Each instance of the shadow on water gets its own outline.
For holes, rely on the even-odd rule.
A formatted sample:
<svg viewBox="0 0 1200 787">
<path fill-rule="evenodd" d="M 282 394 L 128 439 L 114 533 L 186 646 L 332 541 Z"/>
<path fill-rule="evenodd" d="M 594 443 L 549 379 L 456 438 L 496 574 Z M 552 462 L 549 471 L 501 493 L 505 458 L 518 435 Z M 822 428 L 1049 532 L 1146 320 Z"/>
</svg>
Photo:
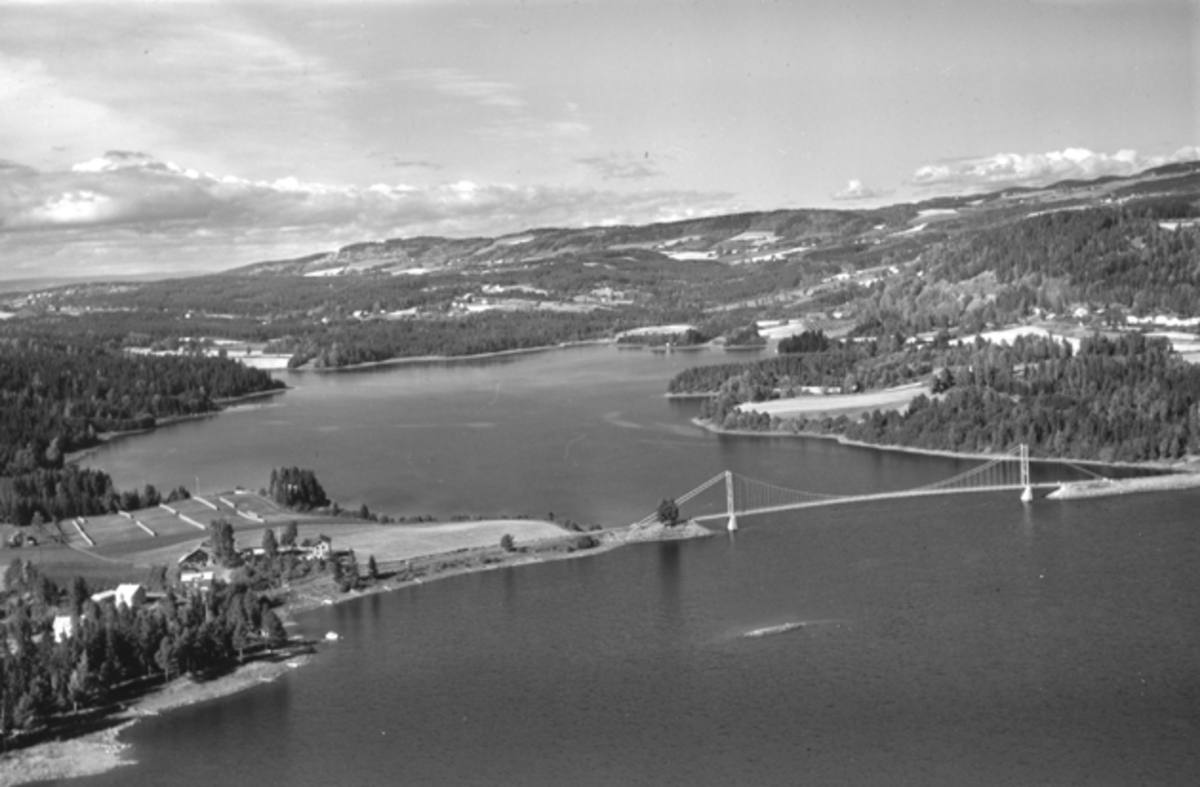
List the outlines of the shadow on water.
<svg viewBox="0 0 1200 787">
<path fill-rule="evenodd" d="M 678 630 L 684 625 L 681 595 L 681 554 L 682 545 L 678 542 L 665 542 L 658 545 L 658 580 L 661 603 L 661 615 L 664 622 L 671 630 Z"/>
</svg>

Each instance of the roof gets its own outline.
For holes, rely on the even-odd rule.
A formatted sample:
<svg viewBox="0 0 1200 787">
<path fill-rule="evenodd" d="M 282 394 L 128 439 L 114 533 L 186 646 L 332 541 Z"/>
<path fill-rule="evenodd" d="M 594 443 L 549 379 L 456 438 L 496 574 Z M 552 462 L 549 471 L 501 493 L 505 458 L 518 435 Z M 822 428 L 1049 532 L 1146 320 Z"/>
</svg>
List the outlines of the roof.
<svg viewBox="0 0 1200 787">
<path fill-rule="evenodd" d="M 211 554 L 209 550 L 203 546 L 199 546 L 194 548 L 178 558 L 177 563 L 181 564 L 197 556 L 203 556 L 204 559 L 209 559 Z"/>
<path fill-rule="evenodd" d="M 144 591 L 140 584 L 120 584 L 116 589 L 99 592 L 92 595 L 90 600 L 100 603 L 111 598 L 116 605 L 124 604 L 132 607 L 137 594 Z"/>
</svg>

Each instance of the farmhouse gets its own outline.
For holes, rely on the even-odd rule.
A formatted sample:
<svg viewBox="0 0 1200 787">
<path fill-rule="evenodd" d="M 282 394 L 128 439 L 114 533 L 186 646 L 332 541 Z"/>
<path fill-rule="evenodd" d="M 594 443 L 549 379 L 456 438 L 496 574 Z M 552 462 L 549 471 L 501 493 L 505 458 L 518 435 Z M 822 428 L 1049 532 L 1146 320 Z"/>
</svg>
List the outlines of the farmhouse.
<svg viewBox="0 0 1200 787">
<path fill-rule="evenodd" d="M 182 555 L 177 561 L 181 571 L 202 569 L 210 567 L 213 563 L 212 552 L 203 546 L 199 546 Z"/>
<path fill-rule="evenodd" d="M 125 605 L 131 609 L 145 601 L 146 596 L 145 589 L 139 584 L 120 584 L 116 589 L 99 592 L 92 595 L 91 600 L 99 604 L 107 600 L 112 599 L 115 606 Z"/>
</svg>

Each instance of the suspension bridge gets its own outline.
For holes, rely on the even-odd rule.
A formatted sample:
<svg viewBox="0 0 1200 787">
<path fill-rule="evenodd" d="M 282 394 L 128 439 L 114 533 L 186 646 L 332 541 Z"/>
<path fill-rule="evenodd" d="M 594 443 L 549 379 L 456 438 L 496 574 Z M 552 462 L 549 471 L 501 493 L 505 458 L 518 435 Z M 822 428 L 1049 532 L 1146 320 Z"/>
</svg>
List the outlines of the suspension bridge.
<svg viewBox="0 0 1200 787">
<path fill-rule="evenodd" d="M 976 467 L 947 479 L 915 488 L 874 493 L 836 495 L 790 489 L 727 471 L 718 474 L 674 501 L 682 512 L 684 505 L 724 482 L 725 496 L 725 511 L 718 513 L 703 513 L 685 518 L 699 522 L 726 519 L 729 531 L 737 530 L 739 517 L 832 505 L 902 498 L 952 494 L 1020 490 L 1023 503 L 1033 501 L 1034 489 L 1058 487 L 1066 481 L 1079 478 L 1032 481 L 1028 446 L 1023 444 Z M 1075 470 L 1087 477 L 1100 478 L 1105 477 L 1083 467 L 1067 462 L 1054 462 L 1055 466 Z M 636 524 L 646 525 L 658 520 L 656 511 Z"/>
</svg>

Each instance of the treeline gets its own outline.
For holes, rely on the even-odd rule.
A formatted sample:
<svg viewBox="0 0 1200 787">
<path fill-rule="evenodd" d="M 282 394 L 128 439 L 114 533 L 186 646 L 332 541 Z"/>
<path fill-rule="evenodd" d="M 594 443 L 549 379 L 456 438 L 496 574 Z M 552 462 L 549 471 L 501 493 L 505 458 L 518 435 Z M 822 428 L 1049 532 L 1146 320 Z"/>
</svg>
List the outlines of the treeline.
<svg viewBox="0 0 1200 787">
<path fill-rule="evenodd" d="M 781 354 L 795 354 L 815 352 L 827 352 L 830 347 L 830 343 L 823 331 L 819 330 L 808 329 L 799 334 L 783 338 L 778 342 L 777 351 Z"/>
<path fill-rule="evenodd" d="M 1177 459 L 1200 452 L 1200 368 L 1183 361 L 1165 342 L 1133 333 L 1113 340 L 1097 335 L 1084 340 L 1077 354 L 1051 347 L 1068 347 L 1045 339 L 1018 339 L 1010 348 L 981 342 L 967 347 L 971 354 L 961 363 L 939 370 L 935 388 L 946 392 L 931 398 L 919 394 L 904 412 L 876 412 L 855 422 L 845 417 L 784 420 L 730 409 L 718 423 L 726 428 L 733 428 L 838 434 L 868 443 L 967 452 L 1000 452 L 1024 442 L 1038 454 L 1066 458 L 1133 462 Z"/>
<path fill-rule="evenodd" d="M 63 338 L 24 336 L 0 340 L 0 520 L 20 525 L 130 510 L 157 504 L 163 497 L 151 485 L 142 490 L 116 491 L 109 476 L 101 471 L 77 468 L 64 462 L 68 453 L 98 444 L 102 433 L 152 428 L 159 420 L 211 412 L 221 408 L 217 400 L 281 388 L 283 384 L 265 373 L 228 360 L 198 356 L 159 357 L 128 354 L 89 337 Z M 186 495 L 186 490 L 175 490 L 167 499 Z"/>
<path fill-rule="evenodd" d="M 734 404 L 792 396 L 807 388 L 839 389 L 851 392 L 868 388 L 884 388 L 911 382 L 927 376 L 938 366 L 950 363 L 965 352 L 944 336 L 934 343 L 906 348 L 902 337 L 894 336 L 883 339 L 858 342 L 825 340 L 826 350 L 783 355 L 746 362 L 693 367 L 680 372 L 668 383 L 668 394 L 714 393 Z"/>
<path fill-rule="evenodd" d="M 41 468 L 9 477 L 0 476 L 0 522 L 8 522 L 19 526 L 46 524 L 76 517 L 101 515 L 141 509 L 189 497 L 190 493 L 183 486 L 171 491 L 165 497 L 152 485 L 148 484 L 141 490 L 116 490 L 109 475 L 99 470 L 67 465 L 60 468 Z"/>
<path fill-rule="evenodd" d="M 248 368 L 232 360 L 199 356 L 161 356 L 131 355 L 83 337 L 69 339 L 26 336 L 0 340 L 0 475 L 18 475 L 39 468 L 61 468 L 64 454 L 97 444 L 100 433 L 148 429 L 159 420 L 212 412 L 221 408 L 216 400 L 283 388 L 284 384 L 260 370 Z"/>
<path fill-rule="evenodd" d="M 169 589 L 158 602 L 114 605 L 113 601 L 94 602 L 84 579 L 76 577 L 63 592 L 31 563 L 17 559 L 6 571 L 7 602 L 4 625 L 8 645 L 0 650 L 0 737 L 6 739 L 41 728 L 55 715 L 101 706 L 110 701 L 114 690 L 149 680 L 166 679 L 185 674 L 201 674 L 241 659 L 249 649 L 283 645 L 288 638 L 282 624 L 266 599 L 242 584 L 215 583 L 210 592 L 177 595 Z M 70 622 L 56 634 L 54 622 L 56 612 Z"/>
<path fill-rule="evenodd" d="M 585 313 L 539 312 L 486 312 L 459 318 L 376 321 L 340 325 L 320 333 L 298 338 L 289 364 L 292 368 L 309 364 L 317 368 L 334 368 L 404 357 L 441 356 L 461 356 L 546 347 L 568 342 L 591 340 L 610 335 L 612 331 L 636 327 L 640 321 L 598 310 Z"/>
<path fill-rule="evenodd" d="M 709 341 L 711 337 L 693 328 L 688 327 L 685 331 L 670 333 L 632 333 L 624 334 L 618 338 L 618 344 L 624 345 L 658 347 L 673 346 L 687 347 L 702 345 Z"/>
</svg>

